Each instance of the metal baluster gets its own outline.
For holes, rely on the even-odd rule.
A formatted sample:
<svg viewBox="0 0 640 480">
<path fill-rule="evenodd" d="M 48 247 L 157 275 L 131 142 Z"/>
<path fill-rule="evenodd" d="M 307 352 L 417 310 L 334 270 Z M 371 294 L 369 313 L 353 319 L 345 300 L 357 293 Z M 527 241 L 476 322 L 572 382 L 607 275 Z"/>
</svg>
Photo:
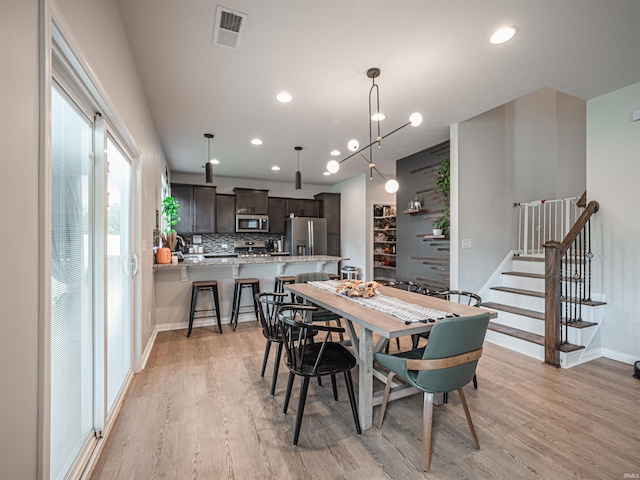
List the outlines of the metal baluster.
<svg viewBox="0 0 640 480">
<path fill-rule="evenodd" d="M 568 316 L 568 306 L 567 301 L 568 289 L 568 285 L 565 279 L 568 273 L 567 257 L 568 253 L 566 251 L 561 262 L 561 284 L 562 288 L 561 301 L 564 305 L 564 314 L 565 320 Z M 564 344 L 563 335 L 565 334 L 563 326 L 561 332 L 561 344 Z M 562 304 L 561 309 L 562 311 Z"/>
<path fill-rule="evenodd" d="M 591 263 L 593 255 L 591 248 L 591 239 L 590 218 L 587 223 L 588 247 L 587 256 L 588 260 L 587 267 L 587 300 L 591 300 L 591 277 L 592 267 Z"/>
</svg>

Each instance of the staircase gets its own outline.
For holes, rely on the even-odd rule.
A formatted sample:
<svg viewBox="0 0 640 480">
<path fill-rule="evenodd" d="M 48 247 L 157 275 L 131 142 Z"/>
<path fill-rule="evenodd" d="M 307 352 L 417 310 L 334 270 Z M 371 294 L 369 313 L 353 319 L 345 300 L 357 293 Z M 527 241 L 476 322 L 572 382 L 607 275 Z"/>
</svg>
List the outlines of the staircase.
<svg viewBox="0 0 640 480">
<path fill-rule="evenodd" d="M 482 307 L 498 312 L 498 318 L 490 322 L 486 339 L 491 342 L 542 360 L 545 358 L 545 255 L 520 255 L 514 251 L 510 253 L 480 293 L 483 299 Z M 603 315 L 604 302 L 591 299 L 581 301 L 581 320 L 567 322 L 566 316 L 575 318 L 575 315 L 565 315 L 564 309 L 562 321 L 566 329 L 566 337 L 560 346 L 560 367 L 567 368 L 601 357 L 599 328 Z M 568 278 L 562 278 L 565 284 L 581 282 L 580 278 L 571 283 Z M 575 302 L 567 302 L 563 309 L 571 308 Z"/>
</svg>

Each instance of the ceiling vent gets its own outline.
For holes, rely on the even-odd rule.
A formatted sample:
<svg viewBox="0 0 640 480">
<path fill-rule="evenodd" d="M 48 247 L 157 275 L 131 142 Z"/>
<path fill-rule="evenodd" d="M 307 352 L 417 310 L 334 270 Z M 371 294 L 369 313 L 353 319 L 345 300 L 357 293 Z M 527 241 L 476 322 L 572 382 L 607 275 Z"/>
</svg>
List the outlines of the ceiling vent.
<svg viewBox="0 0 640 480">
<path fill-rule="evenodd" d="M 234 49 L 238 49 L 240 44 L 245 27 L 248 15 L 217 5 L 213 42 L 214 44 Z"/>
</svg>

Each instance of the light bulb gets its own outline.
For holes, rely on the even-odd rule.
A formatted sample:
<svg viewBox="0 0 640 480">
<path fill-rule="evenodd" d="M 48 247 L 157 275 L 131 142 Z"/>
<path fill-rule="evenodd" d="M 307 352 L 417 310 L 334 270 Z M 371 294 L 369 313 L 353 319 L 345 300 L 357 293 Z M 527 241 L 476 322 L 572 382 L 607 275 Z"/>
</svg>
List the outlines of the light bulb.
<svg viewBox="0 0 640 480">
<path fill-rule="evenodd" d="M 220 163 L 217 159 L 214 158 L 210 160 L 209 163 L 216 165 Z"/>
<path fill-rule="evenodd" d="M 372 116 L 372 120 L 375 121 L 381 121 L 385 119 L 386 118 L 384 114 L 379 112 L 373 115 Z"/>
<path fill-rule="evenodd" d="M 395 193 L 397 192 L 399 188 L 399 183 L 394 179 L 390 179 L 392 180 L 388 180 L 385 184 L 385 190 L 389 193 Z"/>
<path fill-rule="evenodd" d="M 413 113 L 409 118 L 410 121 L 412 126 L 414 127 L 419 126 L 422 122 L 422 116 L 421 114 L 416 112 L 417 113 Z"/>
<path fill-rule="evenodd" d="M 348 149 L 351 151 L 355 151 L 359 149 L 359 142 L 355 139 L 353 139 L 348 142 Z"/>
<path fill-rule="evenodd" d="M 500 44 L 506 42 L 514 37 L 517 32 L 518 32 L 518 28 L 514 26 L 507 26 L 509 27 L 504 27 L 497 30 L 490 38 L 490 43 L 495 44 Z"/>
<path fill-rule="evenodd" d="M 292 98 L 293 97 L 289 94 L 285 92 L 280 92 L 276 97 L 276 98 L 279 102 L 286 103 L 291 102 Z"/>
<path fill-rule="evenodd" d="M 328 162 L 326 167 L 328 172 L 332 173 L 336 173 L 338 172 L 340 167 L 339 162 L 335 160 L 332 160 Z"/>
</svg>

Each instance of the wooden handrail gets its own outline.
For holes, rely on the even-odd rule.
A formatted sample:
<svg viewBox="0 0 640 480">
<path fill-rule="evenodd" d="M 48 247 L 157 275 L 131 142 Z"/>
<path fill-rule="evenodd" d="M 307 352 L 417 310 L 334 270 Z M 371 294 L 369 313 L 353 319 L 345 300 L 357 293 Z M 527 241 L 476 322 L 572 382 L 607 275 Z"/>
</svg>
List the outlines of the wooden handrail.
<svg viewBox="0 0 640 480">
<path fill-rule="evenodd" d="M 560 254 L 563 255 L 565 254 L 571 244 L 586 225 L 591 216 L 599 210 L 599 205 L 597 201 L 591 201 L 586 207 L 580 216 L 565 237 L 562 242 L 561 250 Z"/>
<path fill-rule="evenodd" d="M 585 208 L 587 205 L 587 194 L 586 189 L 585 191 L 579 199 L 576 205 L 581 208 Z"/>
</svg>

